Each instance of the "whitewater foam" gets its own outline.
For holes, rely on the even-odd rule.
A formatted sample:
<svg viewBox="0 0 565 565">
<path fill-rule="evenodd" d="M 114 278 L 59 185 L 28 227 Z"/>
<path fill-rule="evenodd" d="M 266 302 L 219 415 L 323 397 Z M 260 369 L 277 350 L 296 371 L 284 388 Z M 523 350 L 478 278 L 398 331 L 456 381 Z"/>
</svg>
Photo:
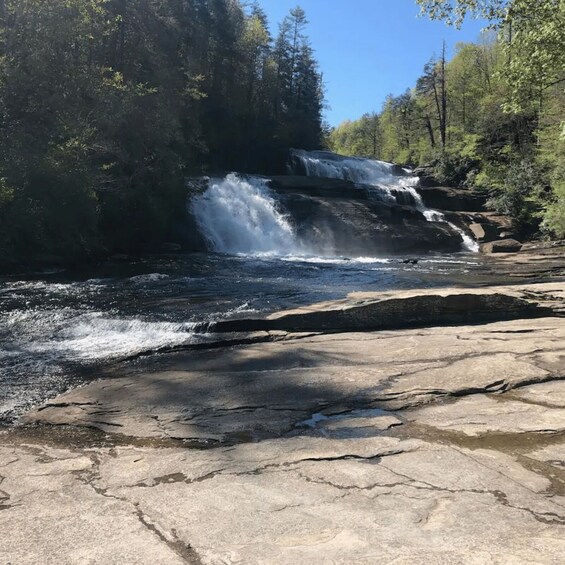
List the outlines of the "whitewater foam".
<svg viewBox="0 0 565 565">
<path fill-rule="evenodd" d="M 148 273 L 150 274 L 145 274 L 134 276 L 129 278 L 129 281 L 138 284 L 150 283 L 162 280 L 168 279 L 169 275 L 164 274 L 160 273 Z"/>
<path fill-rule="evenodd" d="M 93 361 L 126 357 L 142 352 L 157 350 L 166 346 L 182 345 L 192 340 L 195 323 L 181 323 L 146 321 L 133 318 L 114 318 L 102 312 L 89 312 L 79 311 L 72 308 L 63 308 L 55 310 L 15 310 L 7 314 L 2 321 L 2 328 L 19 338 L 5 343 L 7 347 L 0 352 L 7 356 L 41 354 L 57 362 L 77 359 Z"/>
<path fill-rule="evenodd" d="M 269 189 L 265 179 L 254 177 L 244 178 L 232 173 L 221 179 L 210 179 L 209 188 L 202 194 L 192 199 L 191 204 L 192 212 L 202 233 L 215 251 L 232 254 L 239 253 L 262 253 L 291 254 L 301 252 L 302 247 L 287 216 L 279 210 L 276 200 Z"/>
</svg>

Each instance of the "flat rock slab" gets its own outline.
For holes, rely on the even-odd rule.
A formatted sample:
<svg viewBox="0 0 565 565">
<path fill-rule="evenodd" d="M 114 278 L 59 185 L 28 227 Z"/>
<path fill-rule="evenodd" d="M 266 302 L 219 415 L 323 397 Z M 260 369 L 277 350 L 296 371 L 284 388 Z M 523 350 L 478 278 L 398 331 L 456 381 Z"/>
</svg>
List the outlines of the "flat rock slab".
<svg viewBox="0 0 565 565">
<path fill-rule="evenodd" d="M 454 402 L 430 406 L 411 412 L 409 418 L 420 423 L 436 428 L 462 432 L 470 436 L 483 435 L 489 432 L 506 433 L 525 433 L 529 432 L 546 433 L 554 433 L 565 432 L 565 407 L 551 407 L 530 402 L 509 399 L 502 395 L 474 395 Z M 565 381 L 551 383 L 552 389 L 558 391 L 559 396 L 565 396 Z M 528 388 L 528 398 L 536 397 L 535 386 Z"/>
<path fill-rule="evenodd" d="M 190 352 L 168 356 L 166 368 L 148 365 L 146 370 L 137 366 L 131 376 L 97 381 L 57 397 L 24 416 L 24 423 L 62 424 L 91 427 L 128 436 L 151 438 L 174 438 L 207 442 L 230 442 L 278 436 L 292 431 L 299 422 L 309 419 L 315 412 L 330 415 L 362 408 L 381 408 L 393 410 L 419 406 L 441 399 L 479 393 L 507 391 L 528 384 L 549 381 L 563 377 L 565 362 L 565 318 L 541 318 L 483 325 L 382 332 L 321 335 L 300 339 L 217 350 Z"/>
<path fill-rule="evenodd" d="M 273 314 L 264 319 L 242 319 L 217 322 L 209 328 L 212 333 L 279 330 L 288 331 L 361 331 L 478 323 L 559 315 L 565 311 L 565 283 L 544 283 L 539 285 L 517 286 L 498 286 L 475 289 L 447 288 L 441 289 L 426 289 L 410 291 L 366 292 L 351 293 L 343 300 L 328 301 Z"/>
<path fill-rule="evenodd" d="M 25 416 L 26 423 L 64 425 L 53 432 L 49 425 L 0 431 L 0 554 L 5 562 L 20 565 L 130 564 L 339 564 L 562 564 L 565 560 L 565 319 L 558 314 L 565 287 L 557 285 L 507 291 L 505 295 L 549 308 L 553 316 L 473 325 L 318 335 L 288 335 L 281 341 L 177 353 L 145 359 L 116 369 L 116 378 L 104 378 L 51 400 Z M 344 305 L 375 302 L 374 295 L 351 295 Z M 187 449 L 188 440 L 208 449 Z"/>
<path fill-rule="evenodd" d="M 521 401 L 548 408 L 561 408 L 565 409 L 565 381 L 555 381 L 546 383 L 516 391 L 511 396 Z M 563 359 L 556 359 L 555 364 L 563 363 Z M 563 367 L 563 377 L 565 380 L 565 367 Z"/>
<path fill-rule="evenodd" d="M 196 565 L 237 564 L 309 564 L 313 563 L 366 564 L 404 563 L 408 564 L 561 563 L 565 554 L 565 505 L 550 490 L 550 479 L 523 466 L 515 457 L 492 450 L 473 450 L 421 440 L 386 437 L 350 440 L 315 437 L 295 437 L 203 451 L 139 447 L 60 449 L 37 445 L 11 445 L 0 439 L 1 504 L 0 519 L 0 553 L 5 562 L 21 565 L 95 563 L 122 564 L 188 563 Z"/>
</svg>

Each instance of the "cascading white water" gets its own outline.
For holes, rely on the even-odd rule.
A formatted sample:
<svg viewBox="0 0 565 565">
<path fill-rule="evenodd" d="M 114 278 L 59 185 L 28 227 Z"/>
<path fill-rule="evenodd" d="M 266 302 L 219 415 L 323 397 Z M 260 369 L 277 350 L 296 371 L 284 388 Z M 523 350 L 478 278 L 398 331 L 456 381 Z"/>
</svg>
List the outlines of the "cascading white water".
<svg viewBox="0 0 565 565">
<path fill-rule="evenodd" d="M 350 181 L 354 183 L 372 187 L 377 198 L 386 202 L 394 204 L 417 204 L 422 200 L 414 187 L 418 184 L 418 177 L 411 176 L 409 171 L 387 162 L 353 157 L 347 157 L 324 151 L 315 151 L 293 150 L 292 156 L 301 162 L 308 176 L 315 177 L 336 178 Z"/>
<path fill-rule="evenodd" d="M 421 207 L 417 207 L 424 215 L 427 221 L 432 221 L 446 223 L 455 231 L 459 233 L 462 239 L 464 249 L 471 252 L 479 252 L 479 244 L 468 235 L 460 228 L 451 222 L 446 220 L 444 214 L 438 211 L 426 208 L 420 197 Z"/>
<path fill-rule="evenodd" d="M 302 251 L 292 226 L 288 219 L 277 207 L 276 201 L 268 187 L 265 179 L 254 177 L 241 177 L 235 174 L 230 174 L 222 179 L 210 179 L 209 188 L 202 194 L 192 199 L 191 205 L 193 214 L 202 233 L 215 251 L 226 253 L 283 254 L 294 254 Z"/>
<path fill-rule="evenodd" d="M 476 252 L 479 248 L 478 244 L 461 229 L 447 220 L 441 212 L 427 208 L 416 188 L 419 182 L 419 177 L 411 175 L 411 170 L 401 168 L 396 165 L 382 161 L 352 157 L 347 157 L 324 151 L 315 151 L 293 150 L 292 156 L 300 161 L 308 176 L 316 177 L 337 178 L 368 186 L 372 188 L 376 197 L 386 202 L 397 204 L 411 204 L 422 212 L 427 221 L 447 223 L 452 229 L 461 235 L 464 248 L 469 251 Z"/>
</svg>

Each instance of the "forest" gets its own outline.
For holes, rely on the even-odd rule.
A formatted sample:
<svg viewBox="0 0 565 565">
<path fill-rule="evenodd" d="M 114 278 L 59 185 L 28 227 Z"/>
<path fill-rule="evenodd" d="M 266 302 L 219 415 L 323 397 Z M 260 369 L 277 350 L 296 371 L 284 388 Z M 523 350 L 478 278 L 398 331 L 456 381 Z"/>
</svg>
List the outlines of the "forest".
<svg viewBox="0 0 565 565">
<path fill-rule="evenodd" d="M 272 37 L 266 15 L 259 5 L 232 0 L 0 0 L 0 263 L 38 258 L 64 260 L 83 259 L 105 253 L 127 253 L 150 250 L 167 239 L 183 218 L 186 205 L 186 177 L 215 171 L 278 172 L 272 167 L 283 167 L 289 146 L 316 148 L 321 144 L 323 96 L 321 75 L 306 32 L 307 20 L 304 11 L 296 7 L 279 25 L 277 37 Z"/>
<path fill-rule="evenodd" d="M 425 16 L 459 26 L 466 16 L 486 17 L 491 26 L 476 43 L 461 44 L 451 59 L 440 42 L 416 83 L 401 95 L 389 95 L 382 109 L 329 130 L 322 120 L 325 104 L 322 74 L 307 34 L 307 15 L 297 6 L 280 22 L 275 37 L 261 5 L 241 0 L 0 0 L 0 263 L 9 264 L 36 259 L 62 261 L 82 260 L 106 254 L 150 251 L 178 237 L 186 209 L 187 177 L 233 170 L 251 173 L 281 173 L 290 147 L 313 149 L 325 147 L 340 153 L 363 156 L 415 166 L 427 165 L 437 182 L 487 192 L 494 210 L 510 215 L 523 235 L 565 236 L 565 0 L 416 0 Z"/>
<path fill-rule="evenodd" d="M 418 0 L 425 15 L 459 26 L 465 17 L 480 16 L 489 20 L 490 24 L 477 42 L 459 44 L 453 57 L 448 61 L 445 45 L 438 44 L 438 54 L 432 56 L 414 85 L 401 95 L 389 95 L 380 112 L 371 112 L 354 121 L 346 121 L 331 131 L 326 144 L 334 151 L 410 165 L 432 165 L 426 169 L 439 183 L 488 192 L 492 209 L 512 217 L 516 228 L 526 237 L 534 234 L 565 238 L 565 2 L 561 0 L 525 0 L 476 2 L 472 0 Z"/>
</svg>

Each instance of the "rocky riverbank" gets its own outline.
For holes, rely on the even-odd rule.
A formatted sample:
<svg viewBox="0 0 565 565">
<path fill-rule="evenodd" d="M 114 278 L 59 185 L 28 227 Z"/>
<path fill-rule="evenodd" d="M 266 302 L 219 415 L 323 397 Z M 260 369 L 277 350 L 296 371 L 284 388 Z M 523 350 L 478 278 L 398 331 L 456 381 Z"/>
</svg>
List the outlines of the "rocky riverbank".
<svg viewBox="0 0 565 565">
<path fill-rule="evenodd" d="M 551 282 L 470 290 L 455 288 L 414 292 L 356 293 L 344 299 L 269 316 L 261 329 L 252 318 L 233 335 L 220 326 L 214 348 L 173 352 L 118 366 L 95 381 L 55 398 L 23 416 L 22 425 L 0 432 L 0 553 L 8 563 L 278 563 L 560 563 L 565 553 L 565 288 L 562 257 L 554 249 L 540 248 L 497 258 L 498 268 L 518 268 L 517 277 L 547 279 Z"/>
</svg>

